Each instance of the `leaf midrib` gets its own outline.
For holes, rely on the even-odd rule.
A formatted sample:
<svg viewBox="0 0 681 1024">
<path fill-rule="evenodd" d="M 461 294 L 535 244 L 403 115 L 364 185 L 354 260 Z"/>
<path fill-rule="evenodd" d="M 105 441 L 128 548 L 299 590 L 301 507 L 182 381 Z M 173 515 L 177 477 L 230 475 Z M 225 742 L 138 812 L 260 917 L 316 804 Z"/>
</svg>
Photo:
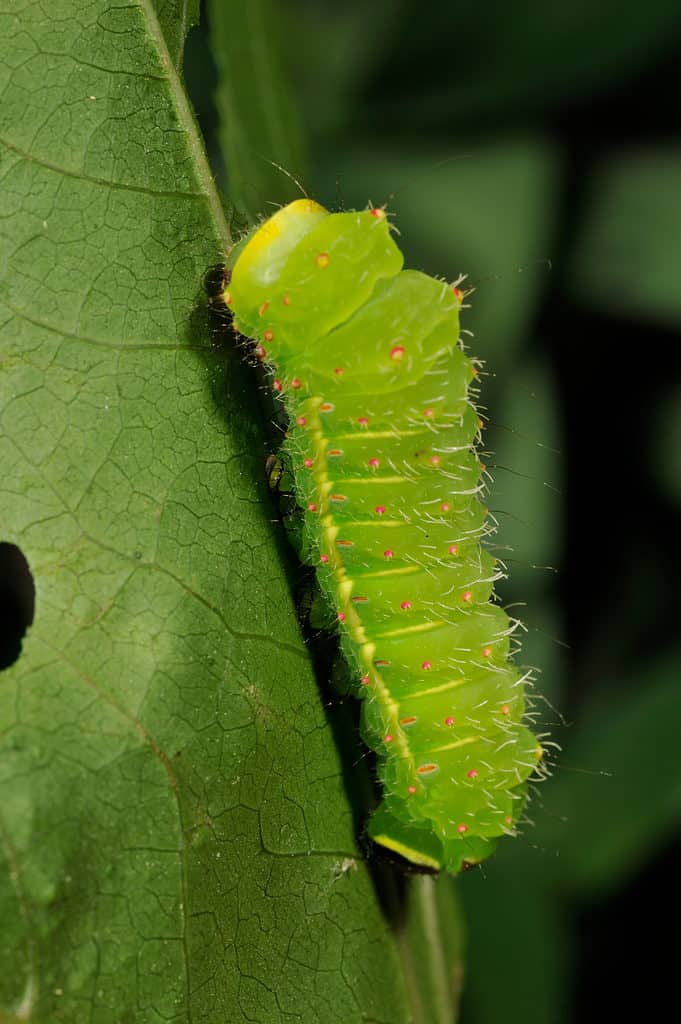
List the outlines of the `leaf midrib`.
<svg viewBox="0 0 681 1024">
<path fill-rule="evenodd" d="M 147 21 L 149 34 L 157 49 L 161 63 L 165 70 L 172 99 L 174 103 L 180 125 L 186 133 L 189 147 L 193 160 L 198 182 L 204 192 L 218 234 L 227 253 L 232 246 L 233 240 L 208 162 L 205 146 L 179 74 L 168 49 L 166 41 L 151 0 L 140 0 L 140 7 Z"/>
</svg>

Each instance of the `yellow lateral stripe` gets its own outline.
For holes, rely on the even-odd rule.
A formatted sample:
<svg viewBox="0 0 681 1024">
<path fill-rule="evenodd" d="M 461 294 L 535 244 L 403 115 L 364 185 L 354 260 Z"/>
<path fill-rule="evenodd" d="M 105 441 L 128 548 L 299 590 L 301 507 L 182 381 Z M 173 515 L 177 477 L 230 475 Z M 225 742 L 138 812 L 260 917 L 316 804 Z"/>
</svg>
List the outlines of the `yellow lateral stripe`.
<svg viewBox="0 0 681 1024">
<path fill-rule="evenodd" d="M 344 529 L 349 529 L 355 526 L 368 527 L 374 526 L 379 527 L 396 527 L 410 525 L 406 520 L 370 520 L 365 521 L 361 520 L 354 520 L 345 522 L 343 522 Z"/>
<path fill-rule="evenodd" d="M 361 440 L 368 439 L 370 440 L 388 438 L 398 440 L 402 437 L 407 436 L 411 436 L 430 432 L 427 428 L 423 430 L 412 430 L 400 431 L 399 434 L 394 431 L 360 431 L 337 435 L 337 440 Z"/>
<path fill-rule="evenodd" d="M 391 576 L 413 574 L 413 573 L 422 571 L 422 566 L 408 566 L 399 568 L 382 570 L 374 573 L 364 573 L 358 574 L 355 578 L 359 580 L 368 579 L 381 578 Z"/>
<path fill-rule="evenodd" d="M 428 754 L 434 754 L 457 748 L 474 743 L 480 742 L 481 736 L 470 736 L 443 746 L 431 749 Z"/>
<path fill-rule="evenodd" d="M 388 484 L 397 484 L 407 482 L 411 482 L 410 478 L 402 476 L 376 476 L 378 477 L 356 478 L 347 478 L 342 480 L 342 484 L 361 485 Z M 340 486 L 341 481 L 337 477 Z"/>
<path fill-rule="evenodd" d="M 377 638 L 390 638 L 415 633 L 427 632 L 447 626 L 449 624 L 443 620 L 432 622 L 432 621 L 410 626 L 387 632 L 377 634 Z"/>
<path fill-rule="evenodd" d="M 443 865 L 440 861 L 434 859 L 423 853 L 412 848 L 406 844 L 392 838 L 386 835 L 379 834 L 372 837 L 373 841 L 386 847 L 396 852 L 407 859 L 415 863 L 425 867 L 430 867 L 436 870 L 440 870 Z"/>
<path fill-rule="evenodd" d="M 408 698 L 409 700 L 442 692 L 453 689 L 465 684 L 469 680 L 463 679 L 453 681 L 427 689 L 408 694 Z"/>
</svg>

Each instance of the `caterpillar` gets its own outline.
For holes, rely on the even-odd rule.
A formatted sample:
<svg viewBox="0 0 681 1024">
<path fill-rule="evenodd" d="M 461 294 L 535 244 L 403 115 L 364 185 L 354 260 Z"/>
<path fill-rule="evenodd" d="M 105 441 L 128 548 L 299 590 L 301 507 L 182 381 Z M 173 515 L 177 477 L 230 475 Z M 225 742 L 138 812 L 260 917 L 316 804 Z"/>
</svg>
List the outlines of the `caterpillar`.
<svg viewBox="0 0 681 1024">
<path fill-rule="evenodd" d="M 420 867 L 455 873 L 486 858 L 502 835 L 515 833 L 530 778 L 543 757 L 540 742 L 524 723 L 527 678 L 511 661 L 511 619 L 494 600 L 494 583 L 502 573 L 482 541 L 491 530 L 480 496 L 483 467 L 477 453 L 481 424 L 470 392 L 477 368 L 460 341 L 459 314 L 465 295 L 460 287 L 406 268 L 385 209 L 331 213 L 310 199 L 298 199 L 279 210 L 244 239 L 230 255 L 222 300 L 232 312 L 234 330 L 254 341 L 257 356 L 270 368 L 272 385 L 284 402 L 290 424 L 282 454 L 292 469 L 298 502 L 304 511 L 302 558 L 316 567 L 319 584 L 338 620 L 341 648 L 351 668 L 362 703 L 361 736 L 375 754 L 384 797 L 367 825 L 370 839 Z"/>
</svg>

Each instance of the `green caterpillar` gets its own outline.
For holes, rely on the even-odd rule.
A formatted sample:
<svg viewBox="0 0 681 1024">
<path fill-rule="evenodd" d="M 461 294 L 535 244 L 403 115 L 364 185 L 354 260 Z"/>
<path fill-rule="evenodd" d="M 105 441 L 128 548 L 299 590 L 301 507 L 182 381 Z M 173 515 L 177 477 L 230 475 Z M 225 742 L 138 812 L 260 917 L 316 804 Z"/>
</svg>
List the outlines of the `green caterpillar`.
<svg viewBox="0 0 681 1024">
<path fill-rule="evenodd" d="M 507 614 L 491 601 L 498 572 L 492 555 L 481 545 L 487 512 L 479 499 L 482 467 L 475 450 L 481 424 L 468 392 L 476 370 L 459 342 L 459 313 L 464 293 L 456 286 L 403 267 L 384 209 L 332 214 L 306 198 L 279 210 L 238 247 L 231 256 L 231 279 L 222 297 L 233 313 L 235 330 L 256 341 L 258 356 L 271 365 L 291 423 L 285 447 L 304 517 L 303 557 L 316 566 L 321 587 L 338 617 L 342 649 L 357 677 L 364 740 L 376 753 L 384 795 L 368 826 L 371 839 L 420 865 L 455 872 L 488 856 L 501 834 L 512 834 L 524 802 L 528 780 L 537 767 L 543 749 L 523 722 L 525 678 L 509 659 L 511 625 Z"/>
</svg>

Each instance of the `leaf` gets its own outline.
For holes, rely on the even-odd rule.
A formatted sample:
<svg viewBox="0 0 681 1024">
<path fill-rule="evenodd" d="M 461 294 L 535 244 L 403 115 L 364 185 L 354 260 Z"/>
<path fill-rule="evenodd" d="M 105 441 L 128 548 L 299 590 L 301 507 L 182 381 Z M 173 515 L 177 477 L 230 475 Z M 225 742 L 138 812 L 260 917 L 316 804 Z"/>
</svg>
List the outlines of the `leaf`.
<svg viewBox="0 0 681 1024">
<path fill-rule="evenodd" d="M 571 293 L 579 296 L 582 302 L 620 316 L 643 315 L 661 323 L 678 324 L 681 319 L 681 296 L 679 292 L 677 267 L 681 258 L 681 207 L 678 198 L 681 175 L 681 154 L 677 148 L 622 153 L 610 158 L 597 170 L 590 188 L 584 226 L 577 240 L 571 271 Z"/>
<path fill-rule="evenodd" d="M 341 206 L 364 208 L 368 200 L 380 206 L 386 202 L 394 218 L 407 265 L 434 275 L 455 279 L 461 272 L 469 275 L 466 284 L 476 287 L 461 323 L 475 335 L 468 345 L 475 355 L 488 361 L 488 369 L 505 381 L 520 346 L 526 343 L 538 296 L 548 277 L 552 248 L 553 210 L 559 178 L 559 167 L 554 149 L 542 140 L 519 139 L 497 143 L 469 145 L 458 139 L 455 151 L 426 151 L 423 146 L 395 150 L 370 143 L 343 151 L 327 149 L 319 189 L 322 198 L 333 206 L 340 192 Z M 484 382 L 484 404 L 493 402 L 488 378 Z"/>
<path fill-rule="evenodd" d="M 182 71 L 185 41 L 190 29 L 199 24 L 199 8 L 200 0 L 154 0 L 153 4 L 164 39 L 168 54 L 178 71 Z"/>
<path fill-rule="evenodd" d="M 300 197 L 300 189 L 287 174 L 304 179 L 306 167 L 300 114 L 280 57 L 287 49 L 280 41 L 290 27 L 281 22 L 279 8 L 269 0 L 249 0 L 248 4 L 236 0 L 210 0 L 208 7 L 211 26 L 211 44 L 219 75 L 216 99 L 220 119 L 219 138 L 229 178 L 231 196 L 237 207 L 253 221 L 260 214 L 272 213 L 272 205 Z M 289 21 L 296 18 L 289 12 Z"/>
<path fill-rule="evenodd" d="M 221 259 L 231 239 L 177 69 L 179 54 L 173 19 L 188 9 L 163 5 L 161 22 L 148 1 L 116 7 L 94 0 L 87 4 L 34 5 L 1 17 L 0 282 L 0 540 L 20 546 L 36 583 L 35 618 L 16 663 L 0 675 L 0 1020 L 148 1024 L 158 1021 L 401 1023 L 414 1020 L 397 941 L 379 904 L 380 886 L 357 853 L 350 793 L 367 775 L 353 746 L 342 765 L 332 736 L 340 712 L 325 713 L 296 624 L 265 487 L 255 385 L 228 342 L 213 344 L 205 323 L 202 274 Z"/>
<path fill-rule="evenodd" d="M 509 580 L 499 589 L 527 598 L 544 592 L 556 569 L 562 549 L 560 484 L 563 470 L 557 419 L 557 400 L 551 375 L 545 361 L 518 361 L 504 376 L 502 391 L 489 413 L 490 421 L 484 436 L 487 461 L 492 479 L 487 500 L 500 527 L 494 541 L 502 545 L 498 555 L 507 565 Z M 482 387 L 486 392 L 487 381 L 483 378 Z"/>
<path fill-rule="evenodd" d="M 460 889 L 469 932 L 468 968 L 462 1014 L 468 1024 L 497 1024 L 502 1021 L 521 1021 L 525 1024 L 553 1024 L 570 1018 L 564 1013 L 566 994 L 570 992 L 570 935 L 567 917 L 556 893 L 547 883 L 553 880 L 536 850 L 529 847 L 533 835 L 528 828 L 521 843 L 503 843 L 498 852 L 481 870 L 471 871 L 462 878 Z"/>
<path fill-rule="evenodd" d="M 585 894 L 598 893 L 599 897 L 622 884 L 677 832 L 681 823 L 681 777 L 677 740 L 681 726 L 681 652 L 673 651 L 652 665 L 640 664 L 630 677 L 609 688 L 610 699 L 580 717 L 584 723 L 573 736 L 566 736 L 556 776 L 546 788 L 543 799 L 552 809 L 552 821 L 544 821 L 537 831 L 537 841 L 560 852 L 554 866 L 562 885 Z M 612 694 L 621 695 L 614 702 Z"/>
<path fill-rule="evenodd" d="M 395 35 L 399 32 L 407 0 L 372 0 L 370 21 L 364 0 L 347 0 L 342 4 L 322 3 L 318 0 L 293 0 L 286 5 L 287 19 L 286 50 L 298 88 L 299 101 L 303 108 L 306 127 L 309 135 L 322 150 L 328 143 L 328 139 L 344 130 L 352 133 L 356 127 L 359 109 L 365 101 L 365 91 L 370 85 L 377 68 L 389 54 Z"/>
<path fill-rule="evenodd" d="M 496 118 L 500 125 L 517 122 L 527 112 L 554 110 L 577 102 L 590 103 L 616 82 L 628 88 L 638 73 L 664 59 L 673 59 L 678 43 L 681 14 L 677 0 L 657 0 L 645 7 L 633 0 L 603 0 L 596 6 L 588 0 L 574 0 L 569 6 L 548 4 L 542 0 L 516 0 L 511 13 L 504 0 L 494 0 L 471 11 L 469 5 L 458 1 L 447 5 L 426 1 L 409 7 L 391 51 L 386 56 L 387 73 L 374 92 L 369 116 L 390 128 L 417 125 L 421 133 L 436 124 L 451 126 L 464 123 L 480 128 L 482 118 Z M 400 68 L 401 90 L 390 72 L 396 66 Z"/>
</svg>

